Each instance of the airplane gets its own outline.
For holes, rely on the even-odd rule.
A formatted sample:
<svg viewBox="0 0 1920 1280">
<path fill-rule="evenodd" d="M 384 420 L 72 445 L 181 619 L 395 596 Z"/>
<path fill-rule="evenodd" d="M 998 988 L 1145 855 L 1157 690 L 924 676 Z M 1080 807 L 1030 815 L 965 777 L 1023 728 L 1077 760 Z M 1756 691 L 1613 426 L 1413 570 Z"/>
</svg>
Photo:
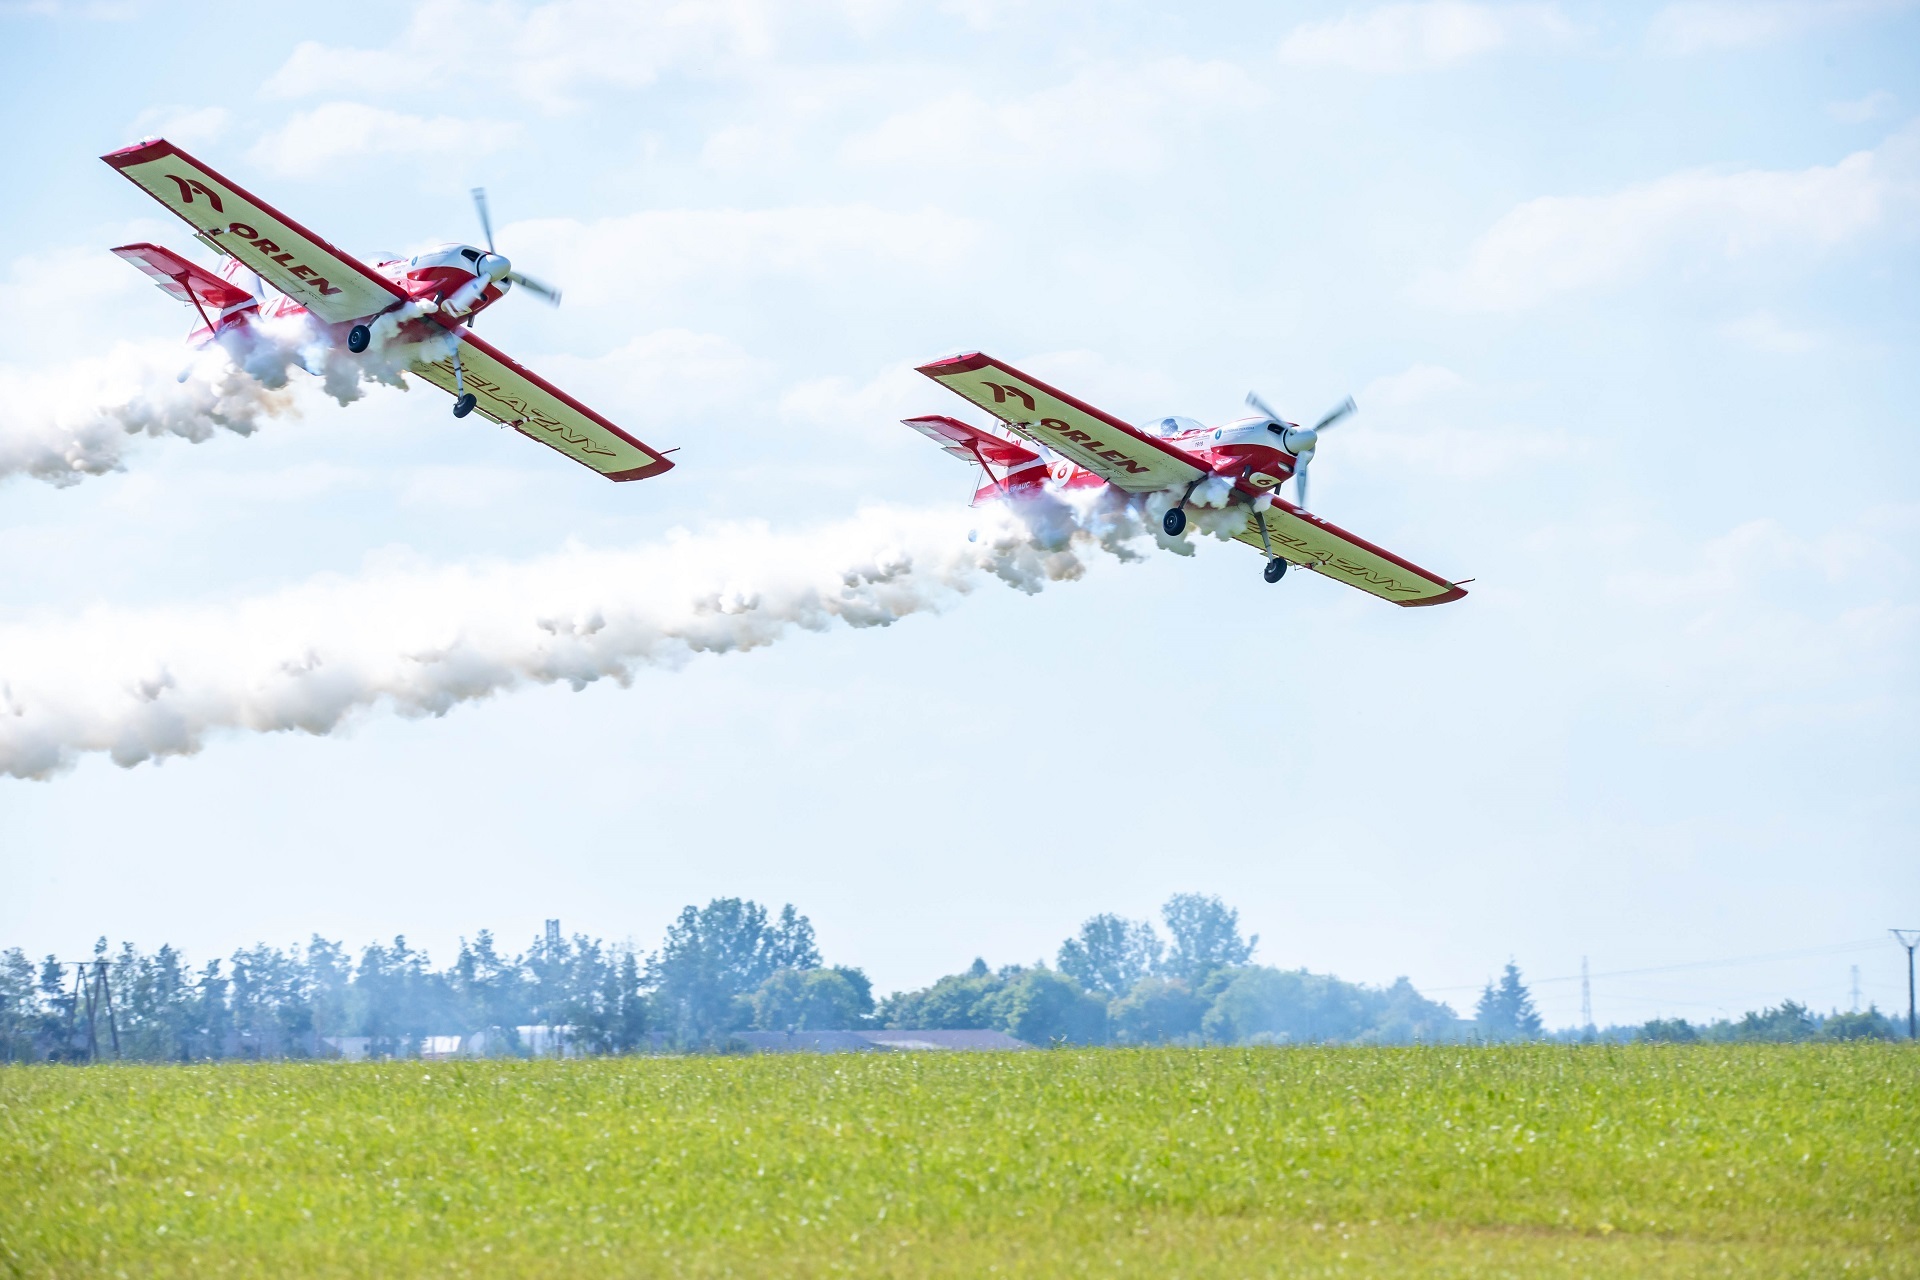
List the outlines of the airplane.
<svg viewBox="0 0 1920 1280">
<path fill-rule="evenodd" d="M 515 287 L 557 306 L 560 292 L 518 271 L 496 250 L 483 190 L 473 192 L 487 245 L 447 244 L 426 253 L 365 264 L 309 231 L 168 141 L 153 137 L 101 158 L 189 224 L 196 240 L 225 259 L 214 273 L 157 244 L 133 243 L 112 250 L 153 279 L 169 295 L 194 307 L 201 323 L 187 339 L 200 347 L 269 320 L 304 316 L 315 338 L 388 370 L 403 367 L 454 395 L 453 414 L 462 419 L 472 412 L 544 444 L 616 482 L 656 477 L 675 465 L 668 458 L 473 334 L 471 320 Z"/>
<path fill-rule="evenodd" d="M 974 493 L 974 504 L 1088 490 L 1114 490 L 1153 512 L 1164 507 L 1160 526 L 1168 538 L 1179 538 L 1193 522 L 1263 551 L 1265 581 L 1276 584 L 1294 564 L 1407 608 L 1436 605 L 1464 598 L 1463 583 L 1447 580 L 1328 522 L 1307 510 L 1307 475 L 1321 435 L 1356 411 L 1350 398 L 1307 429 L 1282 417 L 1253 393 L 1247 399 L 1256 414 L 1210 428 L 1190 418 L 1164 417 L 1137 428 L 985 354 L 971 352 L 921 365 L 916 370 L 994 416 L 1013 438 L 940 414 L 902 420 L 948 453 L 979 466 L 987 481 Z M 1288 502 L 1274 491 L 1289 478 L 1296 484 L 1296 501 Z"/>
</svg>

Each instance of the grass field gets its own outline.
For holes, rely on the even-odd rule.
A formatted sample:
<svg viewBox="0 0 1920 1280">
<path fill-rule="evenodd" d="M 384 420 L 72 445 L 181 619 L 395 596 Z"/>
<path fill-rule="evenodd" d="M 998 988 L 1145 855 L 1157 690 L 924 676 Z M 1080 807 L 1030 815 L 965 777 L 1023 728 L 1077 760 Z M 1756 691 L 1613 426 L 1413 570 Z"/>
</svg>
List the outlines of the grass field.
<svg viewBox="0 0 1920 1280">
<path fill-rule="evenodd" d="M 920 1054 L 519 1062 L 0 1068 L 0 1267 L 18 1276 L 1112 1275 L 1823 1275 L 1920 1277 L 1920 1053 L 1901 1045 L 1062 1051 L 989 1056 Z"/>
</svg>

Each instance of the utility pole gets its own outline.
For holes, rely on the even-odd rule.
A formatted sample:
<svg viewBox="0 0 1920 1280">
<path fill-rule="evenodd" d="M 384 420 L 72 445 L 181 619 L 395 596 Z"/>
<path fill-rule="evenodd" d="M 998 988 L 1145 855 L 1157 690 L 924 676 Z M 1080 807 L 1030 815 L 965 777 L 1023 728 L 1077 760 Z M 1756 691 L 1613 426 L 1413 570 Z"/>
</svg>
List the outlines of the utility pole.
<svg viewBox="0 0 1920 1280">
<path fill-rule="evenodd" d="M 1859 1013 L 1860 988 L 1859 981 L 1859 966 L 1855 964 L 1851 966 L 1851 1013 Z"/>
<path fill-rule="evenodd" d="M 1899 944 L 1907 950 L 1909 964 L 1909 1040 L 1920 1039 L 1916 1032 L 1915 981 L 1915 967 L 1914 956 L 1916 946 L 1920 946 L 1920 929 L 1892 929 L 1891 932 Z"/>
<path fill-rule="evenodd" d="M 1581 1014 L 1583 1027 L 1590 1036 L 1595 1031 L 1591 1005 L 1588 956 L 1583 955 L 1581 966 Z"/>
<path fill-rule="evenodd" d="M 101 1058 L 97 1024 L 100 1013 L 105 1012 L 114 1058 L 119 1059 L 120 1051 L 106 959 L 98 958 L 88 962 L 72 962 L 75 972 L 73 996 L 69 1008 L 67 1047 L 70 1052 L 77 1034 L 77 1023 L 83 1002 L 86 1016 L 86 1052 L 88 1062 L 97 1062 Z"/>
</svg>

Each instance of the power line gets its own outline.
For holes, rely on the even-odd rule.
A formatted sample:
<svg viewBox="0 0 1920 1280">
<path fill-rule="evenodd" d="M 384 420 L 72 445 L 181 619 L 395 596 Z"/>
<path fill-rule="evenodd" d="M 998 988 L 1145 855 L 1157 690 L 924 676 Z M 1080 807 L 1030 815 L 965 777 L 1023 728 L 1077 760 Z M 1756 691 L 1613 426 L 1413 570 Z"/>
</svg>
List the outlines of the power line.
<svg viewBox="0 0 1920 1280">
<path fill-rule="evenodd" d="M 1531 979 L 1528 985 L 1535 986 L 1551 983 L 1582 981 L 1589 977 L 1608 978 L 1715 968 L 1830 955 L 1873 948 L 1884 945 L 1883 940 L 1875 939 L 1823 945 L 1819 947 L 1749 956 L 1609 971 L 1588 975 L 1579 974 Z M 1481 983 L 1423 988 L 1430 992 L 1477 990 Z M 1914 931 L 1916 944 L 1920 946 L 1920 931 Z"/>
</svg>

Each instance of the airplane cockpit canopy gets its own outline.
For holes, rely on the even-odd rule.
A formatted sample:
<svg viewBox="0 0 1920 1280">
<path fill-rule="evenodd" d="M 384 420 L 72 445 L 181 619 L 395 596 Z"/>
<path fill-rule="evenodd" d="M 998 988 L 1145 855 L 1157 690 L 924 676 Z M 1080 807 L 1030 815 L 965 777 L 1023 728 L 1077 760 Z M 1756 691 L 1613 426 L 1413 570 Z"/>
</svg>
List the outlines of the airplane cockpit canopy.
<svg viewBox="0 0 1920 1280">
<path fill-rule="evenodd" d="M 1146 434 L 1162 438 L 1169 438 L 1193 431 L 1204 430 L 1204 424 L 1190 417 L 1176 416 L 1167 416 L 1148 420 L 1140 425 L 1140 429 Z"/>
</svg>

